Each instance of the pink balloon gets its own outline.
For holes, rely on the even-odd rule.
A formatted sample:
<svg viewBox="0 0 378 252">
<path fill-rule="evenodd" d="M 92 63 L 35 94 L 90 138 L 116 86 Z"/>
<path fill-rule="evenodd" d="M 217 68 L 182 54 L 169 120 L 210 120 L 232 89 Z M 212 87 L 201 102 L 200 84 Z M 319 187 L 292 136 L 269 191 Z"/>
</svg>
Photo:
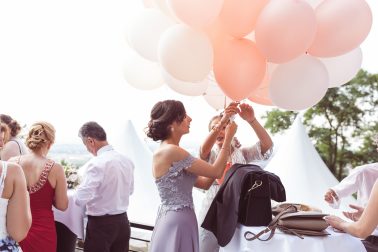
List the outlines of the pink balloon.
<svg viewBox="0 0 378 252">
<path fill-rule="evenodd" d="M 316 36 L 308 52 L 312 55 L 320 57 L 335 57 L 346 53 L 359 46 L 369 33 L 372 25 L 372 13 L 367 3 L 363 0 L 324 0 L 315 10 L 318 26 Z"/>
<path fill-rule="evenodd" d="M 267 71 L 262 82 L 256 90 L 252 92 L 248 98 L 251 101 L 255 103 L 263 105 L 272 106 L 274 105 L 271 100 L 269 96 L 269 86 L 270 78 L 268 72 L 269 71 Z"/>
<path fill-rule="evenodd" d="M 254 43 L 246 39 L 233 39 L 226 42 L 221 50 L 217 51 L 214 57 L 214 74 L 219 86 L 227 96 L 234 100 L 241 100 L 248 97 L 250 93 L 254 91 L 262 81 L 266 71 L 266 60 L 256 47 Z"/>
<path fill-rule="evenodd" d="M 190 26 L 197 27 L 203 27 L 213 22 L 219 14 L 222 8 L 223 0 L 190 0 L 167 0 L 169 6 L 173 11 L 177 17 L 185 23 Z"/>
<path fill-rule="evenodd" d="M 266 57 L 268 61 L 276 63 L 283 63 L 293 59 L 305 53 L 308 48 L 311 44 L 315 36 L 316 30 L 316 17 L 313 9 L 306 1 L 290 0 L 278 0 L 269 2 L 261 13 L 256 25 L 255 34 L 257 46 Z"/>
<path fill-rule="evenodd" d="M 225 31 L 225 30 L 221 23 L 221 22 L 218 17 L 218 19 L 210 25 L 205 27 L 204 30 L 208 37 L 210 38 L 214 51 L 216 51 L 223 48 L 225 42 L 233 38 Z"/>
<path fill-rule="evenodd" d="M 224 0 L 223 7 L 219 17 L 224 27 L 228 32 L 231 35 L 237 38 L 241 38 L 245 36 L 252 31 L 255 27 L 257 19 L 261 11 L 270 0 Z"/>
</svg>

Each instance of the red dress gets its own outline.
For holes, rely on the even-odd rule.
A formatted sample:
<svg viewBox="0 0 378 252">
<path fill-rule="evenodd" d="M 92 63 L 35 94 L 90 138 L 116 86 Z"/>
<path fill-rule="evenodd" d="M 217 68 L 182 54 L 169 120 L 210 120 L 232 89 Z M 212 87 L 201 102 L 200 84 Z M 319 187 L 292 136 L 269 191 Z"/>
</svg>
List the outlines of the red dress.
<svg viewBox="0 0 378 252">
<path fill-rule="evenodd" d="M 55 252 L 57 242 L 54 218 L 52 208 L 53 200 L 55 193 L 55 189 L 50 184 L 47 179 L 50 171 L 54 164 L 54 161 L 48 160 L 40 177 L 38 182 L 31 187 L 28 187 L 30 198 L 30 203 L 32 218 L 32 224 L 26 238 L 19 243 L 23 251 L 24 252 Z"/>
</svg>

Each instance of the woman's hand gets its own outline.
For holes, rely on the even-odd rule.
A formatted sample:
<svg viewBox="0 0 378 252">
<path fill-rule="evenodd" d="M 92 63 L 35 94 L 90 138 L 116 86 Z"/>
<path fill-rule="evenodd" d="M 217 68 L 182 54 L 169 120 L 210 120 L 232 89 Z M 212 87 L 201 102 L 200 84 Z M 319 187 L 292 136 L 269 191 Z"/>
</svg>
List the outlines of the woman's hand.
<svg viewBox="0 0 378 252">
<path fill-rule="evenodd" d="M 231 102 L 226 108 L 223 113 L 222 115 L 221 122 L 220 120 L 221 125 L 225 125 L 230 119 L 230 117 L 236 114 L 240 111 L 238 107 L 239 103 L 240 102 Z"/>
<path fill-rule="evenodd" d="M 344 231 L 345 227 L 345 225 L 347 222 L 336 216 L 329 215 L 331 216 L 325 216 L 324 219 L 329 225 L 339 230 Z"/>
<path fill-rule="evenodd" d="M 250 123 L 251 123 L 255 120 L 255 116 L 253 108 L 248 104 L 244 103 L 239 105 L 239 110 L 240 108 L 239 114 L 241 118 Z"/>
<path fill-rule="evenodd" d="M 345 216 L 350 219 L 354 221 L 358 221 L 360 218 L 364 210 L 364 208 L 356 205 L 350 204 L 349 206 L 354 209 L 358 211 L 352 212 L 343 212 L 344 216 Z"/>
<path fill-rule="evenodd" d="M 334 199 L 339 200 L 338 196 L 337 195 L 334 190 L 330 189 L 329 189 L 324 196 L 324 200 L 327 202 L 331 204 L 334 203 Z"/>
</svg>

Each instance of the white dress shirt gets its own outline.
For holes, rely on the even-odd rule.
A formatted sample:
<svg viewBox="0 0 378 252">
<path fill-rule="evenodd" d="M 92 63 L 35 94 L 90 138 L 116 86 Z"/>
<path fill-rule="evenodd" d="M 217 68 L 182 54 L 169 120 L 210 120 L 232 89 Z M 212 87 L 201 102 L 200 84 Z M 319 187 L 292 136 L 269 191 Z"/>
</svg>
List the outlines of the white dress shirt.
<svg viewBox="0 0 378 252">
<path fill-rule="evenodd" d="M 91 216 L 112 215 L 123 213 L 127 211 L 129 203 L 129 196 L 133 193 L 134 183 L 133 175 L 134 165 L 127 157 L 115 151 L 112 146 L 107 145 L 97 151 L 97 156 L 94 157 L 86 164 L 87 168 L 84 180 L 77 189 L 75 203 L 80 206 L 87 206 L 86 214 Z"/>
<path fill-rule="evenodd" d="M 345 197 L 357 192 L 357 200 L 359 205 L 365 207 L 367 205 L 370 195 L 372 189 L 374 184 L 378 177 L 378 163 L 366 164 L 368 165 L 359 166 L 352 170 L 350 175 L 345 178 L 337 185 L 331 188 L 335 191 L 339 198 Z"/>
</svg>

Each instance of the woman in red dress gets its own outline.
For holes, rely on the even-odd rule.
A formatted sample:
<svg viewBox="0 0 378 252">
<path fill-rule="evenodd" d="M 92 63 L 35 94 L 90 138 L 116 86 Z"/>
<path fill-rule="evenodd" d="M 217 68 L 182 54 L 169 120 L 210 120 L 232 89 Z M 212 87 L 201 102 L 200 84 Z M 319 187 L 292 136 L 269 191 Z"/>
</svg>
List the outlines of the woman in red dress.
<svg viewBox="0 0 378 252">
<path fill-rule="evenodd" d="M 32 216 L 32 225 L 26 238 L 19 243 L 24 252 L 55 252 L 57 240 L 56 235 L 54 219 L 52 208 L 53 204 L 58 209 L 64 211 L 68 205 L 66 178 L 62 166 L 47 158 L 46 156 L 55 139 L 55 130 L 53 126 L 46 122 L 39 122 L 32 125 L 26 140 L 27 147 L 31 150 L 30 154 L 15 157 L 13 161 L 17 162 L 22 166 L 26 179 L 30 196 L 30 205 Z"/>
</svg>

